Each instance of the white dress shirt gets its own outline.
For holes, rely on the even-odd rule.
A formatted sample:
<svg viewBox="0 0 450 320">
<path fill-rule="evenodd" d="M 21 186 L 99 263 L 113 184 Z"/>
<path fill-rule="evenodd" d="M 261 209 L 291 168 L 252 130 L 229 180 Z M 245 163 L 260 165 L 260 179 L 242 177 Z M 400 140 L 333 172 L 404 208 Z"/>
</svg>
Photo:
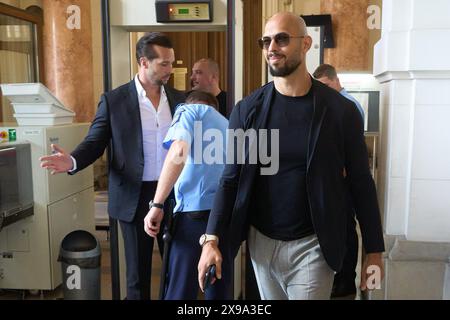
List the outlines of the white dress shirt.
<svg viewBox="0 0 450 320">
<path fill-rule="evenodd" d="M 142 181 L 158 181 L 167 152 L 163 147 L 163 141 L 170 126 L 172 121 L 172 117 L 166 93 L 163 86 L 161 86 L 161 93 L 159 105 L 157 111 L 149 99 L 147 98 L 146 93 L 139 80 L 137 74 L 134 79 L 137 91 L 141 119 L 143 143 L 144 161 L 144 168 Z M 73 167 L 69 172 L 74 172 L 77 168 L 77 163 L 75 158 L 71 156 Z"/>
<path fill-rule="evenodd" d="M 167 152 L 163 147 L 163 142 L 172 121 L 172 117 L 169 104 L 166 93 L 163 86 L 161 86 L 161 92 L 158 110 L 154 107 L 152 103 L 148 98 L 145 91 L 136 74 L 135 78 L 135 82 L 138 98 L 141 118 L 143 142 L 144 162 L 145 161 L 142 181 L 158 181 Z"/>
</svg>

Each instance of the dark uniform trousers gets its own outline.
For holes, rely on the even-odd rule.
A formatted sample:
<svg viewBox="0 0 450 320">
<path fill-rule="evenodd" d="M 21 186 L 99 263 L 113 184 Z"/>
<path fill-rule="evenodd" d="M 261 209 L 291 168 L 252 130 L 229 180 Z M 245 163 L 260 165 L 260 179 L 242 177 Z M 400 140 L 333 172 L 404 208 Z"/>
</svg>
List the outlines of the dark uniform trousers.
<svg viewBox="0 0 450 320">
<path fill-rule="evenodd" d="M 197 269 L 202 249 L 199 243 L 200 236 L 205 233 L 209 215 L 209 211 L 198 211 L 194 212 L 185 212 L 177 213 L 174 220 L 173 239 L 170 247 L 168 272 L 166 285 L 165 300 L 196 300 L 199 292 L 198 277 L 198 273 Z M 223 259 L 222 266 L 222 279 L 217 281 L 205 291 L 205 300 L 228 300 L 232 299 L 233 265 L 229 251 L 225 245 L 228 242 L 224 239 L 220 239 L 219 244 Z"/>
</svg>

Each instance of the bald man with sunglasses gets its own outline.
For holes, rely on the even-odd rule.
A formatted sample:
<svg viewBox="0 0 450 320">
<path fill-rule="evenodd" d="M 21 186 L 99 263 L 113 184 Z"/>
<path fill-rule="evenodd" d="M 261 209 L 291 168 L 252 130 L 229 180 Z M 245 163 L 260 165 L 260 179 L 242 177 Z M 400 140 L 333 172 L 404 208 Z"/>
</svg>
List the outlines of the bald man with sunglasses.
<svg viewBox="0 0 450 320">
<path fill-rule="evenodd" d="M 280 139 L 274 142 L 269 138 L 258 142 L 259 149 L 263 146 L 271 152 L 278 152 L 279 164 L 278 171 L 271 175 L 263 175 L 265 165 L 261 158 L 256 165 L 248 159 L 253 145 L 240 139 L 230 139 L 228 147 L 236 150 L 244 150 L 245 164 L 237 159 L 239 153 L 234 151 L 234 163 L 226 164 L 210 215 L 206 232 L 202 239 L 202 254 L 198 266 L 198 278 L 201 288 L 208 266 L 216 264 L 216 276 L 220 279 L 222 254 L 216 245 L 221 241 L 230 241 L 231 256 L 235 256 L 243 240 L 247 240 L 260 294 L 263 299 L 329 299 L 335 273 L 341 269 L 346 249 L 347 211 L 345 197 L 344 168 L 347 174 L 358 220 L 360 224 L 363 242 L 367 255 L 362 267 L 361 289 L 373 288 L 372 283 L 367 287 L 368 270 L 375 270 L 380 280 L 383 276 L 382 254 L 384 246 L 380 216 L 375 187 L 368 165 L 368 159 L 360 114 L 351 102 L 332 89 L 313 79 L 306 68 L 306 55 L 312 44 L 303 19 L 291 13 L 278 13 L 268 20 L 263 37 L 258 41 L 275 80 L 257 90 L 237 104 L 230 117 L 229 128 L 236 130 L 268 130 L 269 134 L 277 131 Z"/>
</svg>

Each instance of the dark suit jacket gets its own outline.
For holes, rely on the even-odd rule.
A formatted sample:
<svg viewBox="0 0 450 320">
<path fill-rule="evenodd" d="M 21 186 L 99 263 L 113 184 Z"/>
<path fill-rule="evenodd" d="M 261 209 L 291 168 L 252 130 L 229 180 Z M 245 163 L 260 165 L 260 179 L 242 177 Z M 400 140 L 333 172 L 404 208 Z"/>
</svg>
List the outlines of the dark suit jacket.
<svg viewBox="0 0 450 320">
<path fill-rule="evenodd" d="M 133 220 L 136 210 L 140 194 L 144 164 L 142 129 L 138 97 L 134 80 L 130 82 L 102 95 L 96 115 L 84 140 L 72 153 L 77 163 L 77 172 L 91 164 L 102 155 L 106 147 L 110 146 L 109 159 L 109 197 L 108 210 L 111 217 L 128 222 Z M 184 102 L 185 97 L 183 93 L 172 88 L 164 86 L 172 114 L 178 104 Z"/>
<path fill-rule="evenodd" d="M 370 173 L 363 128 L 359 113 L 354 104 L 338 93 L 317 81 L 313 80 L 314 111 L 307 153 L 307 189 L 313 225 L 327 263 L 336 271 L 340 270 L 345 252 L 346 228 L 347 224 L 346 187 L 343 172 L 346 168 L 348 182 L 361 229 L 364 247 L 367 253 L 385 251 L 379 210 L 374 182 Z M 241 242 L 246 239 L 249 226 L 249 216 L 258 214 L 252 211 L 250 200 L 252 196 L 253 184 L 259 165 L 245 163 L 240 165 L 235 160 L 234 164 L 227 164 L 224 170 L 209 219 L 207 233 L 214 234 L 230 239 L 232 254 L 236 254 Z M 230 116 L 229 129 L 266 128 L 269 111 L 272 99 L 275 89 L 273 83 L 269 83 L 238 103 Z M 238 147 L 235 138 L 234 145 L 236 156 Z M 248 151 L 251 145 L 244 148 L 248 159 Z"/>
</svg>

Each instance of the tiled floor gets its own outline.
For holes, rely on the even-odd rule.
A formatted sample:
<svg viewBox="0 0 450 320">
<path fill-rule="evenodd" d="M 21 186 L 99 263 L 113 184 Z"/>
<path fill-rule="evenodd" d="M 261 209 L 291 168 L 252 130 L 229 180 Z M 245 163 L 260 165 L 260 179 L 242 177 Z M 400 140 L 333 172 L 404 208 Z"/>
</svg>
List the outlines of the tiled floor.
<svg viewBox="0 0 450 320">
<path fill-rule="evenodd" d="M 112 300 L 111 273 L 110 248 L 109 242 L 107 239 L 107 231 L 97 231 L 97 237 L 101 243 L 102 249 L 102 259 L 101 263 L 102 267 L 101 278 L 101 300 Z M 160 255 L 155 246 L 155 249 L 153 253 L 151 288 L 151 299 L 158 300 L 159 292 L 160 277 L 161 267 L 161 259 Z"/>
<path fill-rule="evenodd" d="M 110 244 L 107 237 L 108 235 L 106 231 L 96 231 L 96 237 L 100 242 L 102 250 L 101 269 L 101 300 L 112 300 L 111 280 Z M 63 299 L 63 292 L 61 286 L 52 291 L 39 292 L 39 291 L 34 292 L 19 290 L 12 291 L 10 290 L 0 290 L 0 300 L 14 300 L 18 299 L 37 300 L 41 299 L 48 300 Z M 153 257 L 152 284 L 151 298 L 155 300 L 158 299 L 161 267 L 161 258 L 155 246 Z M 339 300 L 350 300 L 354 297 L 345 297 L 343 298 L 339 298 Z M 360 264 L 358 262 L 357 271 L 358 275 L 357 279 L 359 279 Z M 362 299 L 359 291 L 356 297 L 357 300 Z"/>
</svg>

